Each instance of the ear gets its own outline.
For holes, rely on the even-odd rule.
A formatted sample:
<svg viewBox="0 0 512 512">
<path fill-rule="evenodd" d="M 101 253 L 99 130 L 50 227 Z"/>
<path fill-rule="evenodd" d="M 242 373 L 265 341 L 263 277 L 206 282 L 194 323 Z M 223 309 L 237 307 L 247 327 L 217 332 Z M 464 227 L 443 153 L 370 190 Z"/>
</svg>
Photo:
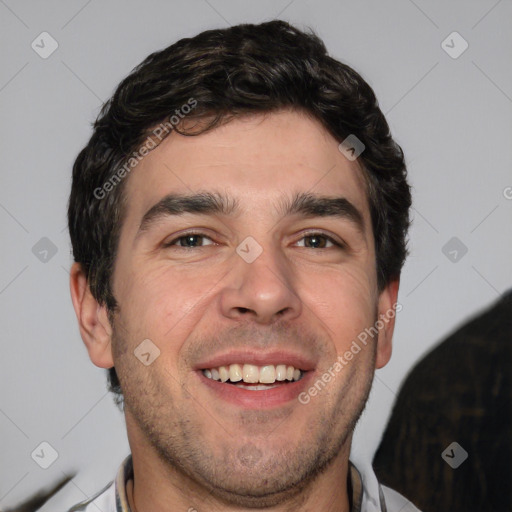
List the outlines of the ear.
<svg viewBox="0 0 512 512">
<path fill-rule="evenodd" d="M 378 307 L 378 324 L 379 332 L 377 346 L 376 363 L 375 365 L 377 369 L 381 368 L 389 362 L 392 351 L 392 339 L 395 323 L 395 316 L 401 309 L 401 305 L 397 303 L 397 299 L 399 286 L 399 280 L 397 279 L 389 282 L 379 296 Z"/>
<path fill-rule="evenodd" d="M 77 318 L 82 339 L 88 351 L 90 359 L 97 366 L 103 368 L 110 368 L 114 365 L 111 347 L 111 342 L 112 330 L 108 319 L 107 310 L 105 305 L 101 306 L 93 296 L 90 290 L 86 275 L 80 263 L 73 263 L 70 273 L 70 289 L 73 304 Z"/>
</svg>

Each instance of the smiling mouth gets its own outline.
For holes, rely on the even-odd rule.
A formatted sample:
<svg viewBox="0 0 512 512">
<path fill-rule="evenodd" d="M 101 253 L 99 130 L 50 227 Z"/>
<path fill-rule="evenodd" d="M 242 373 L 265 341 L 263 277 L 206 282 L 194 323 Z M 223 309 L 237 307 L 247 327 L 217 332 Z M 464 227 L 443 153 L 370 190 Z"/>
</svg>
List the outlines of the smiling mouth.
<svg viewBox="0 0 512 512">
<path fill-rule="evenodd" d="M 255 391 L 271 389 L 282 385 L 301 380 L 306 372 L 293 366 L 284 364 L 259 366 L 250 364 L 235 363 L 230 365 L 203 369 L 202 372 L 206 378 L 223 383 L 231 384 L 239 388 Z"/>
</svg>

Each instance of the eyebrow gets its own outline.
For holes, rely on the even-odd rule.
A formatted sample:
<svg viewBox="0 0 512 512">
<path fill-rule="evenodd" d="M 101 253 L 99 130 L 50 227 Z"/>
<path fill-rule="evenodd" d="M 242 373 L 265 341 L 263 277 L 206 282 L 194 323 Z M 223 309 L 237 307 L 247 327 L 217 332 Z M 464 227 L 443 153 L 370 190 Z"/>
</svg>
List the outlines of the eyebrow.
<svg viewBox="0 0 512 512">
<path fill-rule="evenodd" d="M 161 199 L 146 212 L 143 217 L 136 235 L 137 238 L 160 220 L 170 216 L 178 216 L 184 214 L 233 216 L 240 212 L 240 202 L 219 192 L 205 192 L 189 195 L 169 194 Z M 365 233 L 365 225 L 362 213 L 347 198 L 323 196 L 305 192 L 295 194 L 291 201 L 287 199 L 279 201 L 278 214 L 282 217 L 296 215 L 300 215 L 306 218 L 319 217 L 333 217 L 349 220 L 360 232 Z"/>
</svg>

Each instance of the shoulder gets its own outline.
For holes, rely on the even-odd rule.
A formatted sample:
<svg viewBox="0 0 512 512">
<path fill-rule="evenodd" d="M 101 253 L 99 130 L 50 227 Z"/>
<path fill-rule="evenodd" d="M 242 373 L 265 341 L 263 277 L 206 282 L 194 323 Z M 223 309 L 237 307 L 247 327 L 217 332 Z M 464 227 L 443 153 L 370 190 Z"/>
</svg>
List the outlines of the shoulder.
<svg viewBox="0 0 512 512">
<path fill-rule="evenodd" d="M 380 488 L 381 489 L 385 504 L 385 512 L 420 512 L 418 508 L 414 506 L 411 502 L 399 493 L 388 487 L 381 485 Z"/>
<path fill-rule="evenodd" d="M 84 501 L 77 504 L 67 511 L 69 512 L 96 512 L 100 509 L 103 512 L 116 512 L 115 483 L 111 481 L 107 486 L 92 497 Z"/>
<path fill-rule="evenodd" d="M 396 491 L 381 484 L 378 480 L 370 464 L 362 462 L 359 469 L 349 460 L 350 469 L 349 486 L 351 494 L 354 512 L 421 512 L 410 501 Z"/>
</svg>

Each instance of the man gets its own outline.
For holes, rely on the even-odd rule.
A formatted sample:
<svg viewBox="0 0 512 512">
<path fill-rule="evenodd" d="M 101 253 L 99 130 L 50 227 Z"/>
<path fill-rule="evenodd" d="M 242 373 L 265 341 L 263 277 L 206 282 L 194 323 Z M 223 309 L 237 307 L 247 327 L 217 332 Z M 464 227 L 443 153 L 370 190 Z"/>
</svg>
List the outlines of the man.
<svg viewBox="0 0 512 512">
<path fill-rule="evenodd" d="M 69 224 L 75 262 L 71 271 L 71 293 L 82 337 L 94 365 L 109 369 L 110 388 L 124 409 L 131 454 L 122 465 L 115 481 L 88 502 L 77 505 L 73 510 L 153 512 L 170 511 L 314 510 L 323 511 L 417 510 L 401 496 L 377 484 L 372 475 L 361 475 L 349 461 L 352 432 L 368 397 L 374 370 L 389 362 L 400 273 L 406 254 L 405 239 L 409 221 L 410 194 L 402 151 L 394 141 L 370 87 L 355 71 L 328 56 L 321 40 L 282 21 L 205 32 L 149 56 L 120 85 L 100 114 L 91 139 L 75 161 L 69 208 Z"/>
</svg>

